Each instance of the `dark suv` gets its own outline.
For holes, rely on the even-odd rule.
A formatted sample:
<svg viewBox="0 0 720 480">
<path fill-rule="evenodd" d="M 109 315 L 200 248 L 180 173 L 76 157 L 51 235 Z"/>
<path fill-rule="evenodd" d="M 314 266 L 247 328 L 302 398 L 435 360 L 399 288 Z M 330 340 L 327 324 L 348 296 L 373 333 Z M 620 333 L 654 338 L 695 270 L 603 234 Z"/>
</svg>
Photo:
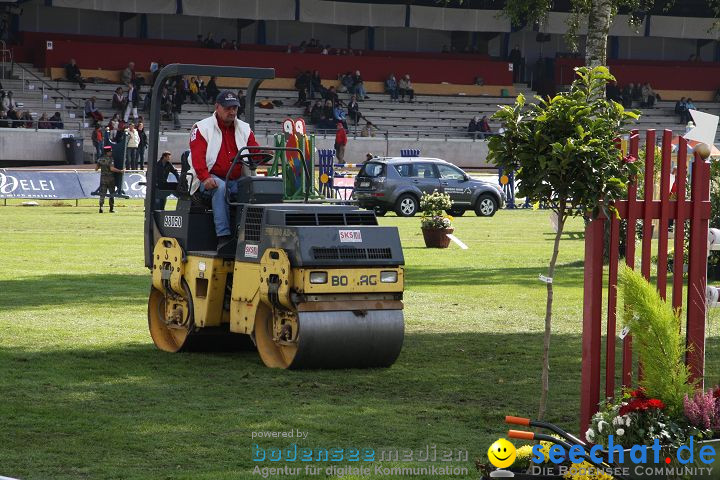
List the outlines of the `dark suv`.
<svg viewBox="0 0 720 480">
<path fill-rule="evenodd" d="M 506 203 L 504 195 L 499 185 L 489 182 L 472 178 L 459 168 L 441 159 L 416 157 L 411 158 L 399 157 L 373 158 L 363 165 L 355 180 L 354 187 L 354 195 L 360 207 L 375 210 L 377 215 L 383 215 L 389 210 L 394 210 L 398 216 L 412 217 L 419 211 L 419 201 L 423 193 L 431 193 L 436 190 L 440 192 L 449 194 L 454 206 L 447 212 L 454 216 L 461 216 L 467 210 L 474 210 L 478 216 L 491 216 Z"/>
</svg>

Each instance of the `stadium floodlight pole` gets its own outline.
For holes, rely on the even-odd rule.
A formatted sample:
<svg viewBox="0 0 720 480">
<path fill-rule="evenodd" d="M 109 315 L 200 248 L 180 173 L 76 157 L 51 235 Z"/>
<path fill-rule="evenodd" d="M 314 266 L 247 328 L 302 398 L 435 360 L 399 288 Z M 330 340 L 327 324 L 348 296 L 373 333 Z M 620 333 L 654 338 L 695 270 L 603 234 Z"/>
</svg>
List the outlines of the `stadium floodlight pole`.
<svg viewBox="0 0 720 480">
<path fill-rule="evenodd" d="M 162 90 L 169 78 L 188 75 L 197 76 L 247 78 L 251 80 L 247 88 L 245 121 L 254 129 L 254 108 L 256 94 L 263 80 L 275 78 L 275 70 L 271 68 L 237 67 L 190 64 L 169 64 L 160 71 L 156 79 L 151 92 L 150 127 L 149 134 L 145 206 L 144 239 L 145 263 L 148 268 L 152 268 L 152 257 L 157 229 L 153 212 L 156 190 L 155 192 L 154 168 L 158 158 L 158 148 L 160 128 L 160 98 Z"/>
</svg>

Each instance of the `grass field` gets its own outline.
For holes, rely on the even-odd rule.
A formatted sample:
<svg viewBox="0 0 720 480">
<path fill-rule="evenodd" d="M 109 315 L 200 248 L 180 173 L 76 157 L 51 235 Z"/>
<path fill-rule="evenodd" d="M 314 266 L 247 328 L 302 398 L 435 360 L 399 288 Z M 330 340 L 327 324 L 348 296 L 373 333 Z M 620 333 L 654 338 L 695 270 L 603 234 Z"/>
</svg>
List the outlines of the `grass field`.
<svg viewBox="0 0 720 480">
<path fill-rule="evenodd" d="M 399 226 L 406 262 L 406 335 L 402 353 L 392 369 L 372 370 L 286 372 L 264 368 L 256 354 L 166 354 L 155 349 L 147 331 L 146 306 L 150 278 L 143 264 L 142 205 L 126 201 L 115 215 L 99 215 L 89 202 L 78 207 L 0 207 L 0 475 L 29 479 L 177 479 L 218 479 L 261 478 L 253 473 L 252 444 L 266 447 L 358 448 L 424 450 L 426 446 L 470 452 L 468 461 L 451 463 L 468 469 L 468 475 L 451 478 L 477 478 L 473 460 L 484 459 L 488 446 L 506 431 L 504 414 L 531 416 L 537 413 L 545 292 L 537 274 L 545 273 L 553 239 L 547 211 L 501 211 L 493 218 L 464 217 L 456 219 L 456 233 L 470 249 L 425 250 L 417 219 L 383 218 L 381 224 Z M 580 383 L 580 337 L 582 317 L 582 220 L 571 220 L 562 244 L 556 279 L 549 420 L 577 431 Z M 251 439 L 252 431 L 307 431 L 307 439 Z M 717 337 L 708 340 L 708 383 L 718 382 Z M 322 478 L 303 473 L 289 478 Z M 380 474 L 355 478 L 389 478 Z"/>
</svg>

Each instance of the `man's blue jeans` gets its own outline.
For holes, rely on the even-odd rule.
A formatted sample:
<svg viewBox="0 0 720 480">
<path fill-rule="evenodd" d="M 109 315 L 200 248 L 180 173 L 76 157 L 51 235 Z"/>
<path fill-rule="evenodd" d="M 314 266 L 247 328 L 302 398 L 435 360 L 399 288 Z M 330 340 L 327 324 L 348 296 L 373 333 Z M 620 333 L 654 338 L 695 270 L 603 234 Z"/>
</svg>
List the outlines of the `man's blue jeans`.
<svg viewBox="0 0 720 480">
<path fill-rule="evenodd" d="M 199 190 L 211 196 L 211 201 L 216 233 L 217 237 L 231 235 L 229 206 L 225 198 L 226 187 L 231 194 L 236 194 L 238 185 L 237 180 L 229 180 L 227 187 L 224 180 L 212 174 L 211 175 L 219 187 L 207 191 L 201 182 Z"/>
</svg>

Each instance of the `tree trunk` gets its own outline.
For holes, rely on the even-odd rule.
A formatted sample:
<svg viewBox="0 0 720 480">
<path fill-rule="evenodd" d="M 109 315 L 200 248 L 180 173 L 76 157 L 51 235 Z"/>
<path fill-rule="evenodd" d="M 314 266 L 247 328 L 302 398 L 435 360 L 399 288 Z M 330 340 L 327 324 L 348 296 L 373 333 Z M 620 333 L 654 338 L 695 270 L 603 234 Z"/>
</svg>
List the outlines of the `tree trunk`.
<svg viewBox="0 0 720 480">
<path fill-rule="evenodd" d="M 607 43 L 609 30 L 611 23 L 612 6 L 613 0 L 593 0 L 591 4 L 591 8 L 588 20 L 588 26 L 585 63 L 589 67 L 594 67 L 607 64 Z"/>
<path fill-rule="evenodd" d="M 553 283 L 547 283 L 547 295 L 543 355 L 541 396 L 539 409 L 537 417 L 538 422 L 543 420 L 547 407 L 547 401 L 549 389 L 549 353 L 551 334 L 552 306 L 553 300 Z M 566 218 L 565 200 L 559 201 L 558 216 L 558 227 L 554 242 L 554 248 L 548 270 L 548 278 L 553 279 L 557 259 L 559 251 L 559 246 Z"/>
</svg>

